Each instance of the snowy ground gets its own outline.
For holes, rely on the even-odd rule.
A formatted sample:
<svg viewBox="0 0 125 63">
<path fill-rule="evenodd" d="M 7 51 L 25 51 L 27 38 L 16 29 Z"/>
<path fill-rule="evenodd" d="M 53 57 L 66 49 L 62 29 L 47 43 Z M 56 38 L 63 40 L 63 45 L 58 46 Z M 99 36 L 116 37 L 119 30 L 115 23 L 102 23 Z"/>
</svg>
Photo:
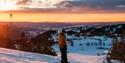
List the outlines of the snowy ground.
<svg viewBox="0 0 125 63">
<path fill-rule="evenodd" d="M 70 42 L 68 42 L 68 46 L 67 49 L 68 47 L 68 52 L 71 53 L 73 53 L 85 55 L 94 55 L 94 56 L 98 54 L 99 53 L 101 55 L 107 51 L 109 50 L 105 49 L 97 49 L 100 47 L 107 48 L 111 48 L 112 40 L 112 38 L 105 38 L 104 36 L 100 36 L 88 37 L 85 39 L 85 37 L 77 37 L 69 36 L 66 38 L 72 39 L 74 44 L 73 48 L 70 44 Z M 57 44 L 56 44 L 52 47 L 58 52 L 59 52 L 59 48 Z M 102 40 L 102 43 L 105 43 L 105 45 L 99 45 L 99 40 L 98 39 Z M 88 43 L 93 44 L 93 45 L 87 46 L 86 44 Z M 94 45 L 95 43 L 97 45 Z M 76 40 L 73 40 L 74 39 Z"/>
<path fill-rule="evenodd" d="M 58 53 L 58 56 L 52 56 L 41 54 L 35 53 L 25 52 L 14 50 L 7 49 L 3 48 L 0 48 L 0 63 L 59 63 L 60 59 L 60 53 Z M 69 53 L 68 56 L 69 61 L 72 63 L 102 63 L 103 57 L 105 56 L 98 56 L 84 55 L 72 53 Z"/>
<path fill-rule="evenodd" d="M 111 40 L 113 39 L 109 38 L 107 39 L 103 37 L 96 37 L 98 36 L 92 37 L 87 37 L 85 40 L 84 37 L 78 37 L 80 38 L 74 37 L 69 36 L 69 37 L 66 38 L 74 38 L 77 40 L 73 40 L 74 44 L 74 45 L 72 48 L 69 42 L 68 45 L 68 58 L 70 63 L 103 63 L 103 62 L 105 59 L 105 55 L 103 55 L 97 56 L 97 53 L 101 53 L 100 54 L 106 51 L 105 49 L 96 49 L 101 46 L 97 45 L 99 46 L 96 45 L 95 47 L 95 45 L 91 46 L 86 46 L 85 44 L 89 42 L 92 43 L 98 43 L 98 40 L 95 39 L 99 39 L 104 40 L 102 41 L 106 43 L 105 46 L 102 47 L 110 48 L 112 46 L 108 44 L 111 44 Z M 57 44 L 56 44 L 52 47 L 56 50 L 54 51 L 57 51 L 58 56 L 52 56 L 43 54 L 33 53 L 20 51 L 7 49 L 3 48 L 0 48 L 0 63 L 59 63 L 60 59 L 60 54 L 59 49 Z M 82 44 L 82 46 L 78 45 L 81 44 Z M 77 39 L 82 38 L 79 40 Z"/>
</svg>

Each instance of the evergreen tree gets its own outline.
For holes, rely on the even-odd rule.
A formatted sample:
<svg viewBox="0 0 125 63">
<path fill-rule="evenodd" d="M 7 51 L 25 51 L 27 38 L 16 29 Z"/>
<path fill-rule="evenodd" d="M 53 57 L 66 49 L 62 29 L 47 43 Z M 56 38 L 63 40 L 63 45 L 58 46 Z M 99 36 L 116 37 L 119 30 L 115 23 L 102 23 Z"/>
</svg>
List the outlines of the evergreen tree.
<svg viewBox="0 0 125 63">
<path fill-rule="evenodd" d="M 121 34 L 120 39 L 119 41 L 117 36 L 115 39 L 114 37 L 112 49 L 111 50 L 111 54 L 110 58 L 116 60 L 118 60 L 124 63 L 125 63 L 125 40 L 124 42 L 125 38 L 125 31 L 124 34 Z"/>
<path fill-rule="evenodd" d="M 32 47 L 32 51 L 35 52 L 39 53 L 52 55 L 56 55 L 56 53 L 52 47 L 51 46 L 53 45 L 54 41 L 52 38 L 52 34 L 51 36 L 52 32 L 53 31 L 47 31 L 47 32 L 40 34 L 35 37 L 31 39 L 32 44 L 33 42 L 34 47 Z"/>
</svg>

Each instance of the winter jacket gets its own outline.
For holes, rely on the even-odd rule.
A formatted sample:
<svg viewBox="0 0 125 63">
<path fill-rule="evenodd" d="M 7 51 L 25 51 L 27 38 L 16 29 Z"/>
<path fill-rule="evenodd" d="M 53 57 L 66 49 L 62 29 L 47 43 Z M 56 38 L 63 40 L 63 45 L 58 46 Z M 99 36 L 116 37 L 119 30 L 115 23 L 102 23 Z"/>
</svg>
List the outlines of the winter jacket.
<svg viewBox="0 0 125 63">
<path fill-rule="evenodd" d="M 64 33 L 62 31 L 60 34 L 59 32 L 58 44 L 60 48 L 65 47 L 67 45 L 66 42 L 66 37 Z"/>
</svg>

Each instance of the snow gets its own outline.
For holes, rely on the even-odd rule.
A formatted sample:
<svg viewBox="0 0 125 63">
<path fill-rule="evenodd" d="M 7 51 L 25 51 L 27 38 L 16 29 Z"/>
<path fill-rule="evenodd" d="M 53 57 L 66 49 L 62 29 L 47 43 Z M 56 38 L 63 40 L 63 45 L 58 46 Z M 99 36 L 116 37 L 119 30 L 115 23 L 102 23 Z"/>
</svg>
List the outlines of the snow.
<svg viewBox="0 0 125 63">
<path fill-rule="evenodd" d="M 71 36 L 67 36 L 67 38 L 73 40 L 74 46 L 73 47 L 69 44 L 71 43 L 67 41 L 68 43 L 68 52 L 71 53 L 76 53 L 86 55 L 97 55 L 98 53 L 102 54 L 106 52 L 104 51 L 109 51 L 105 49 L 98 49 L 99 47 L 110 48 L 111 48 L 111 43 L 112 45 L 111 41 L 112 43 L 112 38 L 105 38 L 104 36 L 100 36 L 88 37 L 85 38 L 84 36 L 78 37 Z M 57 44 L 56 44 L 52 47 L 58 52 L 59 52 L 59 48 Z M 105 45 L 99 45 L 99 39 L 102 40 L 103 43 L 105 43 Z M 85 45 L 88 43 L 93 44 L 93 45 L 89 46 Z M 54 37 L 55 41 L 57 38 Z M 94 45 L 95 43 L 97 45 Z M 81 47 L 80 45 L 81 43 Z"/>
<path fill-rule="evenodd" d="M 58 58 L 52 56 L 46 55 L 35 53 L 25 52 L 21 51 L 13 50 L 2 48 L 0 48 L 0 63 L 56 63 L 58 59 Z"/>
<path fill-rule="evenodd" d="M 0 48 L 0 63 L 58 63 L 60 60 L 60 53 L 58 53 L 58 56 L 52 56 L 43 54 L 33 53 L 20 51 L 8 49 L 2 48 Z M 70 53 L 68 53 L 68 58 L 71 63 L 101 63 L 103 58 L 105 57 L 103 56 L 97 56 L 85 55 Z"/>
<path fill-rule="evenodd" d="M 79 37 L 71 36 L 67 36 L 67 38 L 72 39 L 74 44 L 73 48 L 72 46 L 71 46 L 69 41 L 67 41 L 68 43 L 67 47 L 68 49 L 68 59 L 70 63 L 103 63 L 103 60 L 104 62 L 106 56 L 101 54 L 106 53 L 109 51 L 106 49 L 98 49 L 98 47 L 102 47 L 109 48 L 112 46 L 108 44 L 111 44 L 112 38 L 107 38 L 103 36 L 102 36 L 86 37 L 86 38 L 83 36 Z M 42 54 L 36 53 L 26 52 L 14 50 L 2 48 L 0 48 L 0 63 L 59 63 L 60 59 L 61 61 L 61 56 L 59 48 L 57 44 L 53 45 L 53 47 L 57 53 L 59 55 L 57 56 L 53 56 Z M 101 41 L 105 43 L 105 45 L 96 45 L 87 46 L 86 43 L 96 43 L 98 44 L 99 42 L 99 40 L 97 39 L 103 40 Z M 57 36 L 55 34 L 54 39 L 57 40 Z M 99 53 L 100 55 L 98 56 L 97 54 Z M 79 45 L 82 44 L 81 46 Z"/>
</svg>

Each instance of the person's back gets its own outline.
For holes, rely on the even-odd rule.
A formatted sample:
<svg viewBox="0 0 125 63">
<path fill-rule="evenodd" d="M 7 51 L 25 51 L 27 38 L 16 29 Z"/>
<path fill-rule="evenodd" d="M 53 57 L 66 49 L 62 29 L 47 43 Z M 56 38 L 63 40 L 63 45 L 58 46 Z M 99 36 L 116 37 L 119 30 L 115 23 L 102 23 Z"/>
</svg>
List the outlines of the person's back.
<svg viewBox="0 0 125 63">
<path fill-rule="evenodd" d="M 59 34 L 59 39 L 58 43 L 60 48 L 66 46 L 66 38 L 64 33 L 62 32 L 60 33 Z"/>
<path fill-rule="evenodd" d="M 59 33 L 59 36 L 58 43 L 61 53 L 61 63 L 68 63 L 67 56 L 67 45 L 66 40 L 65 31 L 63 29 L 61 33 Z"/>
</svg>

